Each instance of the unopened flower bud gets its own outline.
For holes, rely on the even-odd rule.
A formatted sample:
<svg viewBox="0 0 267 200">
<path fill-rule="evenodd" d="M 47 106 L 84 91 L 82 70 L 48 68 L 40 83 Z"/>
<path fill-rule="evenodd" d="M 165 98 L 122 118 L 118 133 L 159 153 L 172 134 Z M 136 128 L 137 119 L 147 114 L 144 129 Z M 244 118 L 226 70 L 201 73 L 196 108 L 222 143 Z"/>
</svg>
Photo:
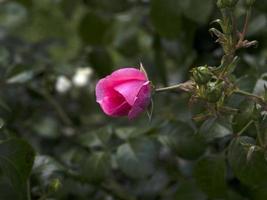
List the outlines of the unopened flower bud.
<svg viewBox="0 0 267 200">
<path fill-rule="evenodd" d="M 62 185 L 59 179 L 53 179 L 49 186 L 50 186 L 50 189 L 55 192 L 59 190 L 60 189 Z"/>
<path fill-rule="evenodd" d="M 237 4 L 238 0 L 218 0 L 217 2 L 217 6 L 220 8 L 229 8 L 233 7 Z"/>
<path fill-rule="evenodd" d="M 223 93 L 223 90 L 224 82 L 219 82 L 215 81 L 217 82 L 209 82 L 207 85 L 206 91 L 205 92 L 205 96 L 208 101 L 212 103 L 216 103 L 221 97 Z"/>
<path fill-rule="evenodd" d="M 194 80 L 197 84 L 205 84 L 211 80 L 212 76 L 212 74 L 210 70 L 207 65 L 205 66 L 201 66 L 193 69 L 192 72 L 192 76 Z"/>
</svg>

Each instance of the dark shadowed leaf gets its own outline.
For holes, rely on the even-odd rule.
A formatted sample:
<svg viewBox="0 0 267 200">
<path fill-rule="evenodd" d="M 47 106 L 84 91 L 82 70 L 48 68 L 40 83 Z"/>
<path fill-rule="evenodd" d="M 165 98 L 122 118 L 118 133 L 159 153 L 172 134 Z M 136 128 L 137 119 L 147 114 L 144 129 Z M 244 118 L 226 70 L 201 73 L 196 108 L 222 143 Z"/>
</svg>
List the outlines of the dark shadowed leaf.
<svg viewBox="0 0 267 200">
<path fill-rule="evenodd" d="M 81 37 L 85 44 L 98 45 L 102 45 L 107 43 L 108 41 L 109 32 L 111 27 L 111 20 L 101 15 L 97 14 L 93 12 L 88 12 L 83 18 L 80 24 L 79 31 Z"/>
<path fill-rule="evenodd" d="M 91 148 L 104 147 L 106 146 L 111 137 L 112 133 L 112 128 L 110 127 L 106 127 L 108 128 L 102 128 L 92 132 L 91 131 L 80 135 L 77 139 L 79 143 L 83 146 Z"/>
<path fill-rule="evenodd" d="M 228 156 L 228 160 L 234 174 L 240 181 L 249 186 L 257 187 L 258 186 L 267 184 L 267 163 L 264 157 L 264 153 L 260 151 L 254 151 L 250 156 L 249 161 L 247 158 L 248 153 L 249 149 L 252 145 L 255 145 L 255 141 L 252 137 L 243 136 L 232 140 L 232 141 L 229 147 Z"/>
<path fill-rule="evenodd" d="M 211 118 L 205 121 L 200 128 L 199 133 L 209 141 L 210 141 L 217 138 L 221 138 L 232 134 L 232 129 L 231 124 L 228 119 L 224 118 L 220 118 L 214 117 L 216 118 Z"/>
<path fill-rule="evenodd" d="M 1 142 L 0 145 L 0 168 L 4 175 L 8 180 L 9 184 L 11 184 L 13 190 L 16 195 L 18 200 L 22 200 L 26 199 L 27 191 L 27 181 L 31 171 L 33 165 L 34 157 L 35 153 L 31 146 L 26 142 L 20 139 L 9 139 L 9 140 Z"/>
<path fill-rule="evenodd" d="M 210 15 L 212 11 L 213 5 L 213 1 L 211 0 L 201 0 L 203 1 L 195 0 L 188 0 L 186 1 L 181 1 L 181 7 L 183 8 L 183 12 L 185 16 L 195 22 L 199 23 L 203 23 L 207 22 L 208 18 Z"/>
<path fill-rule="evenodd" d="M 96 49 L 89 53 L 88 57 L 88 61 L 90 62 L 96 73 L 100 76 L 104 76 L 111 73 L 113 68 L 113 61 L 109 51 L 107 49 L 101 48 L 96 48 Z"/>
<path fill-rule="evenodd" d="M 105 152 L 95 152 L 90 155 L 90 157 L 83 163 L 82 170 L 82 175 L 88 180 L 92 182 L 98 182 L 102 180 L 109 175 L 111 168 L 111 157 L 109 153 Z"/>
<path fill-rule="evenodd" d="M 181 182 L 178 188 L 175 196 L 177 200 L 179 199 L 184 200 L 204 200 L 206 199 L 206 195 L 199 189 L 194 181 L 190 180 L 184 180 L 186 181 L 181 181 Z"/>
<path fill-rule="evenodd" d="M 128 0 L 114 0 L 110 1 L 104 0 L 84 0 L 85 3 L 91 8 L 99 10 L 105 12 L 119 12 L 123 11 L 129 7 L 129 3 L 130 4 Z"/>
<path fill-rule="evenodd" d="M 152 174 L 155 168 L 154 166 L 155 158 L 156 160 L 158 150 L 157 145 L 153 140 L 146 138 L 135 139 L 128 141 L 130 142 L 125 143 L 118 147 L 116 154 L 116 159 L 118 163 L 119 168 L 127 175 L 130 177 L 135 178 L 142 178 L 148 175 Z"/>
<path fill-rule="evenodd" d="M 55 177 L 59 175 L 59 173 L 63 172 L 65 169 L 60 163 L 53 158 L 49 156 L 42 155 L 38 155 L 35 160 L 32 172 L 34 176 L 35 176 L 38 178 L 42 185 L 46 186 L 49 184 L 53 177 Z"/>
<path fill-rule="evenodd" d="M 198 161 L 194 169 L 194 175 L 196 179 L 197 184 L 202 191 L 212 198 L 215 198 L 224 197 L 227 190 L 226 182 L 225 180 L 226 172 L 226 168 L 225 161 L 223 156 L 206 156 Z"/>
<path fill-rule="evenodd" d="M 179 1 L 175 0 L 152 0 L 151 3 L 151 11 L 150 16 L 153 24 L 158 33 L 163 36 L 170 38 L 174 38 L 178 36 L 181 31 L 181 10 Z"/>
<path fill-rule="evenodd" d="M 160 171 L 156 171 L 152 176 L 147 179 L 141 180 L 140 181 L 138 185 L 136 185 L 136 188 L 131 188 L 136 191 L 137 194 L 145 196 L 148 198 L 151 196 L 154 196 L 161 193 L 163 189 L 167 186 L 169 182 L 169 178 L 165 171 L 158 170 Z"/>
<path fill-rule="evenodd" d="M 164 126 L 163 125 L 160 131 L 159 140 L 165 145 L 177 153 L 177 155 L 183 158 L 188 159 L 195 159 L 202 155 L 205 151 L 206 147 L 206 143 L 203 137 L 194 131 L 191 126 L 183 122 L 177 121 L 173 122 L 166 123 Z"/>
<path fill-rule="evenodd" d="M 243 129 L 253 118 L 253 112 L 255 108 L 255 104 L 254 102 L 245 100 L 240 104 L 238 109 L 239 109 L 238 113 L 234 116 L 232 124 L 233 124 L 233 129 L 234 133 L 237 133 Z"/>
</svg>

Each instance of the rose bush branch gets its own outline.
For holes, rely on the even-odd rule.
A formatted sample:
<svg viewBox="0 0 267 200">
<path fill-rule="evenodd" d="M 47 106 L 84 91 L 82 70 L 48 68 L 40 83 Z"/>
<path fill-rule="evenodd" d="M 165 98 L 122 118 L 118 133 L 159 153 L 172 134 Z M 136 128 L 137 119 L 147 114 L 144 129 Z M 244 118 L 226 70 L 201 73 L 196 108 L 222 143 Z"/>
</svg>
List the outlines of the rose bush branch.
<svg viewBox="0 0 267 200">
<path fill-rule="evenodd" d="M 249 41 L 245 39 L 248 28 L 249 21 L 252 6 L 255 0 L 247 0 L 246 3 L 247 8 L 244 25 L 242 32 L 239 32 L 237 28 L 236 18 L 234 14 L 234 9 L 238 1 L 239 0 L 218 0 L 216 5 L 220 8 L 222 15 L 222 19 L 218 19 L 213 22 L 219 24 L 221 31 L 215 28 L 210 29 L 211 34 L 216 36 L 217 38 L 216 42 L 220 43 L 224 51 L 224 54 L 222 58 L 221 63 L 218 67 L 211 67 L 207 65 L 198 67 L 192 69 L 192 77 L 190 81 L 163 88 L 159 88 L 154 91 L 159 92 L 173 90 L 180 90 L 192 93 L 192 96 L 205 100 L 211 103 L 223 105 L 223 101 L 233 94 L 243 95 L 244 96 L 257 104 L 261 105 L 263 110 L 267 110 L 267 103 L 263 97 L 241 90 L 236 87 L 234 82 L 229 79 L 230 76 L 237 66 L 239 60 L 237 56 L 235 55 L 238 49 L 243 48 L 247 48 L 257 44 L 257 41 Z M 188 83 L 190 83 L 190 87 L 188 87 Z"/>
<path fill-rule="evenodd" d="M 222 57 L 220 65 L 216 66 L 211 66 L 207 65 L 196 67 L 191 70 L 191 79 L 185 82 L 161 88 L 157 88 L 150 82 L 149 77 L 141 63 L 140 70 L 133 68 L 120 69 L 114 72 L 110 75 L 100 80 L 96 87 L 96 93 L 97 101 L 100 105 L 102 109 L 106 114 L 114 117 L 121 116 L 128 116 L 129 119 L 133 119 L 148 108 L 154 93 L 159 93 L 169 91 L 183 91 L 188 93 L 191 97 L 190 104 L 200 101 L 204 101 L 206 106 L 206 113 L 202 113 L 201 116 L 193 116 L 193 119 L 205 119 L 214 115 L 216 116 L 227 113 L 234 114 L 238 110 L 227 106 L 228 99 L 234 94 L 244 96 L 255 103 L 260 105 L 262 110 L 267 110 L 267 103 L 265 98 L 242 90 L 237 87 L 235 82 L 232 78 L 233 73 L 237 66 L 239 59 L 236 55 L 237 50 L 255 45 L 257 41 L 249 41 L 244 38 L 248 29 L 248 25 L 252 6 L 255 0 L 246 0 L 247 10 L 244 25 L 242 32 L 238 31 L 235 13 L 235 7 L 239 0 L 218 0 L 217 5 L 220 10 L 222 15 L 222 19 L 218 19 L 213 22 L 218 24 L 220 29 L 214 28 L 210 28 L 210 33 L 218 38 L 215 40 L 222 46 L 224 54 Z"/>
</svg>

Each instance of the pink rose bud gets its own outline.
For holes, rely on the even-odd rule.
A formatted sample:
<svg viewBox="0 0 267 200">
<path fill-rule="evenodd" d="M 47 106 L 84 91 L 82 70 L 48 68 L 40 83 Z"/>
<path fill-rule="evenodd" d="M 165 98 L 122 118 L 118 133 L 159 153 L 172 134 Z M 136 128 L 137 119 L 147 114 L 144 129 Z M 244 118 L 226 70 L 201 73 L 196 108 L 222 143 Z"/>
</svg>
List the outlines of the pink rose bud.
<svg viewBox="0 0 267 200">
<path fill-rule="evenodd" d="M 136 117 L 145 110 L 150 103 L 151 97 L 151 86 L 149 81 L 145 73 L 135 68 L 124 68 L 115 71 L 111 74 L 100 80 L 99 81 L 96 86 L 96 100 L 100 105 L 104 113 L 110 116 L 116 117 L 121 116 L 125 116 L 127 115 L 130 120 Z"/>
</svg>

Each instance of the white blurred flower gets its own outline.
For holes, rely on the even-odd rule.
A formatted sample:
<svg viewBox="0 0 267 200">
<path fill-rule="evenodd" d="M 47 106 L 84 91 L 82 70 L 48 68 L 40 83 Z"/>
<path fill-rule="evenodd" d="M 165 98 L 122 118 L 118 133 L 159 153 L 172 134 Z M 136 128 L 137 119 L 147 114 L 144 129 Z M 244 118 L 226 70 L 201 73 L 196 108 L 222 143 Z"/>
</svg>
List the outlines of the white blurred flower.
<svg viewBox="0 0 267 200">
<path fill-rule="evenodd" d="M 58 91 L 60 93 L 65 93 L 71 88 L 71 84 L 72 85 L 70 80 L 65 76 L 62 75 L 57 78 L 55 86 L 57 92 Z"/>
<path fill-rule="evenodd" d="M 91 75 L 92 77 L 93 72 L 92 68 L 88 67 L 84 68 L 78 68 L 75 73 L 72 79 L 73 84 L 78 87 L 82 87 L 87 85 L 86 84 L 90 81 Z"/>
</svg>

